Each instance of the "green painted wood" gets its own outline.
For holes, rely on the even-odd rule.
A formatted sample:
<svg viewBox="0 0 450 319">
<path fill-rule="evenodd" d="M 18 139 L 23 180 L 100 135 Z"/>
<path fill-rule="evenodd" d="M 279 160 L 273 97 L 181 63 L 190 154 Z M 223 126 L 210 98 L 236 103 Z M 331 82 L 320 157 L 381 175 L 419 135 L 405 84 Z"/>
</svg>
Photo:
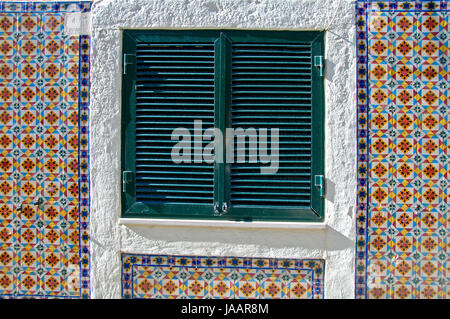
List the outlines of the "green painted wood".
<svg viewBox="0 0 450 319">
<path fill-rule="evenodd" d="M 125 184 L 122 199 L 124 217 L 186 218 L 240 220 L 319 221 L 324 220 L 324 201 L 317 188 L 313 186 L 314 175 L 324 175 L 324 119 L 323 80 L 312 63 L 315 55 L 323 55 L 323 32 L 209 30 L 124 30 L 123 45 L 127 67 L 122 79 L 122 142 L 122 170 L 133 171 L 133 178 Z M 230 127 L 280 127 L 280 168 L 278 173 L 270 177 L 260 174 L 259 167 L 251 163 L 175 164 L 170 160 L 170 151 L 176 142 L 170 140 L 172 129 L 181 126 L 192 129 L 194 119 L 202 119 L 204 129 L 214 126 L 223 132 Z M 200 143 L 192 149 L 193 155 L 202 149 L 209 141 Z M 213 203 L 219 204 L 219 214 L 214 214 Z M 224 202 L 228 207 L 226 212 L 220 211 Z"/>
<path fill-rule="evenodd" d="M 321 87 L 321 79 L 315 79 L 315 70 L 311 66 L 315 54 L 320 51 L 322 39 L 320 37 L 300 45 L 282 45 L 268 41 L 255 44 L 233 43 L 232 56 L 232 104 L 231 108 L 233 128 L 280 128 L 280 135 L 278 173 L 271 175 L 262 175 L 260 171 L 261 163 L 247 163 L 234 163 L 231 167 L 231 207 L 228 214 L 236 218 L 258 220 L 272 219 L 281 220 L 323 220 L 323 198 L 317 198 L 311 180 L 316 172 L 322 169 L 323 156 L 318 149 L 323 147 L 323 137 L 320 132 L 323 128 L 322 112 L 315 108 L 322 108 L 320 97 Z M 276 212 L 274 217 L 269 217 L 257 209 L 257 205 L 266 206 L 271 211 Z M 301 74 L 301 83 L 297 82 L 293 74 Z M 243 150 L 235 144 L 234 151 Z M 253 150 L 247 143 L 244 149 Z M 298 136 L 294 139 L 287 136 L 293 134 Z M 304 66 L 308 66 L 309 73 L 304 71 Z M 247 73 L 239 72 L 244 66 Z M 306 183 L 306 187 L 298 182 Z M 311 159 L 306 162 L 304 158 Z M 284 188 L 279 188 L 282 184 Z M 242 101 L 246 102 L 243 106 Z"/>
<path fill-rule="evenodd" d="M 135 204 L 136 193 L 135 192 L 136 187 L 135 180 L 135 164 L 136 160 L 135 153 L 135 136 L 136 128 L 135 119 L 136 109 L 135 105 L 136 97 L 135 87 L 136 83 L 136 64 L 135 59 L 126 61 L 125 55 L 132 57 L 136 55 L 136 42 L 133 36 L 126 32 L 123 33 L 123 54 L 122 66 L 124 69 L 122 73 L 122 142 L 122 155 L 121 160 L 122 172 L 127 171 L 131 172 L 129 175 L 129 182 L 122 180 L 122 187 L 123 191 L 122 196 L 122 207 L 126 210 Z"/>
<path fill-rule="evenodd" d="M 215 56 L 216 60 L 215 77 L 215 90 L 216 94 L 215 107 L 215 128 L 219 129 L 223 134 L 222 139 L 222 145 L 225 145 L 226 142 L 224 133 L 227 127 L 228 115 L 227 108 L 230 103 L 230 87 L 231 81 L 229 69 L 230 69 L 231 57 L 231 41 L 222 31 L 215 42 Z M 224 152 L 218 156 L 221 158 L 215 162 L 215 182 L 214 186 L 215 194 L 214 202 L 221 207 L 222 203 L 227 202 L 228 198 L 227 181 L 228 177 L 226 173 L 227 164 L 225 162 L 225 148 L 224 148 Z M 217 217 L 217 210 L 215 214 Z"/>
<path fill-rule="evenodd" d="M 125 164 L 128 168 L 128 162 L 134 161 L 134 198 L 125 203 L 123 216 L 128 217 L 144 216 L 169 218 L 173 216 L 209 216 L 213 213 L 214 187 L 214 170 L 212 164 L 191 164 L 185 163 L 175 164 L 171 159 L 171 152 L 177 141 L 171 141 L 171 134 L 174 129 L 184 127 L 193 131 L 194 120 L 202 120 L 205 129 L 214 124 L 214 106 L 215 96 L 214 77 L 215 71 L 214 42 L 210 39 L 201 36 L 196 40 L 184 39 L 180 42 L 167 44 L 154 42 L 158 37 L 146 42 L 137 36 L 135 31 L 124 31 L 124 35 L 131 36 L 134 40 L 135 64 L 136 72 L 127 76 L 124 81 L 133 76 L 135 94 L 134 100 L 123 107 L 132 110 L 135 123 L 133 132 L 124 136 L 125 144 L 129 139 L 134 149 L 126 149 L 124 154 Z M 200 153 L 206 143 L 202 142 L 192 149 L 192 157 Z"/>
</svg>

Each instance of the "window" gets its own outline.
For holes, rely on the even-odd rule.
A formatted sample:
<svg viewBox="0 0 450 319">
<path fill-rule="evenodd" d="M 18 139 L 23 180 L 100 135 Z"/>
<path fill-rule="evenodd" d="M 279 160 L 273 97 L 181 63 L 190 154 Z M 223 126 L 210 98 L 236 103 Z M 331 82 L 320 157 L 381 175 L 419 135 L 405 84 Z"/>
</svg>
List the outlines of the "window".
<svg viewBox="0 0 450 319">
<path fill-rule="evenodd" d="M 324 211 L 323 188 L 324 156 L 324 112 L 322 66 L 323 32 L 206 30 L 125 30 L 123 34 L 122 119 L 122 139 L 123 217 L 288 221 L 323 221 Z"/>
</svg>

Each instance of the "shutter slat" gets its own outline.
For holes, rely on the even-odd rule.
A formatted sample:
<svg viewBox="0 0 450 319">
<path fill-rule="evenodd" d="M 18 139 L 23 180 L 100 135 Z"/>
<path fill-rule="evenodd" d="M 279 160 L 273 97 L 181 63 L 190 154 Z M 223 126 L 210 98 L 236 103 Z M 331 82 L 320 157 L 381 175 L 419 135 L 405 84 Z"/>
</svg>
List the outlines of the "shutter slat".
<svg viewBox="0 0 450 319">
<path fill-rule="evenodd" d="M 232 191 L 231 193 L 235 195 L 262 195 L 269 196 L 267 195 L 274 196 L 280 196 L 287 197 L 291 196 L 294 197 L 298 197 L 305 196 L 305 197 L 309 196 L 309 192 L 302 192 L 304 193 L 298 192 L 293 193 L 285 192 L 278 192 L 256 191 L 242 191 L 244 192 L 236 191 Z"/>
<path fill-rule="evenodd" d="M 281 91 L 279 92 L 288 93 L 293 93 L 298 92 L 299 89 L 306 88 L 308 92 L 311 88 L 311 85 L 301 85 L 273 84 L 269 84 L 265 85 L 261 84 L 253 84 L 253 83 L 249 81 L 252 84 L 233 84 L 233 88 L 250 88 L 254 89 L 261 88 L 276 88 L 291 89 L 291 90 L 284 92 L 285 91 Z M 241 93 L 245 92 L 249 93 L 249 91 L 241 91 L 235 90 L 236 92 L 234 93 Z M 268 91 L 257 91 L 258 93 L 261 92 L 266 92 Z M 274 92 L 271 90 L 268 92 L 272 93 Z M 293 92 L 290 91 L 292 90 Z"/>
<path fill-rule="evenodd" d="M 136 200 L 149 204 L 161 205 L 168 204 L 185 204 L 212 205 L 214 196 L 214 166 L 203 162 L 199 164 L 176 164 L 172 161 L 171 152 L 178 141 L 171 141 L 172 131 L 179 127 L 183 127 L 193 132 L 194 120 L 202 120 L 203 128 L 214 126 L 214 45 L 210 43 L 138 43 L 136 53 L 136 115 L 135 119 L 136 127 Z M 191 147 L 192 158 L 203 148 Z M 203 145 L 211 142 L 203 141 Z"/>
<path fill-rule="evenodd" d="M 180 169 L 183 168 L 206 168 L 201 164 L 194 165 L 189 165 L 172 163 L 172 164 L 159 165 L 155 165 L 137 164 L 136 167 L 143 168 L 149 168 L 153 167 L 158 168 L 172 167 Z"/>
<path fill-rule="evenodd" d="M 187 108 L 192 109 L 200 107 L 205 107 L 210 111 L 214 111 L 210 108 L 214 106 L 214 105 L 210 103 L 196 103 L 195 105 L 192 103 L 178 103 L 180 102 L 175 103 L 153 102 L 142 102 L 140 103 L 136 103 L 136 106 L 140 107 L 135 111 L 139 112 L 144 111 L 150 111 L 154 109 L 154 106 L 173 106 L 173 108 L 168 108 L 171 109 L 181 106 L 185 107 L 183 110 Z"/>
<path fill-rule="evenodd" d="M 139 48 L 139 50 L 142 54 L 149 53 L 150 55 L 154 55 L 156 56 L 159 54 L 163 55 L 169 53 L 174 55 L 170 55 L 168 56 L 173 57 L 176 53 L 181 54 L 201 53 L 204 53 L 210 56 L 211 52 L 210 50 L 197 50 L 195 49 L 189 50 L 175 49 L 177 50 L 158 49 L 157 51 L 153 49 L 151 49 Z"/>
<path fill-rule="evenodd" d="M 137 64 L 145 65 L 164 64 L 168 64 L 172 66 L 175 65 L 179 65 L 184 67 L 185 65 L 189 66 L 190 65 L 196 65 L 209 64 L 213 65 L 214 61 L 188 61 L 168 60 L 158 60 L 146 59 L 142 59 L 138 57 L 137 60 L 138 58 Z M 299 62 L 294 62 L 297 63 L 301 63 Z"/>
<path fill-rule="evenodd" d="M 158 140 L 154 139 L 154 141 L 159 142 L 163 141 L 166 142 L 167 142 L 167 138 L 171 139 L 172 134 L 150 134 L 136 133 L 136 137 L 139 139 L 147 139 L 157 137 L 166 137 L 166 139 L 162 140 Z M 191 136 L 192 138 L 197 137 L 203 137 L 203 135 L 196 135 L 192 134 Z M 209 140 L 208 143 L 210 142 Z"/>
<path fill-rule="evenodd" d="M 243 100 L 247 100 L 254 101 L 259 99 L 264 100 L 274 100 L 275 102 L 280 101 L 298 101 L 296 102 L 305 101 L 311 101 L 311 98 L 307 97 L 284 97 L 286 96 L 273 97 L 267 96 L 263 97 L 259 96 L 237 96 L 236 98 L 235 96 L 233 103 L 235 103 L 235 101 Z"/>
<path fill-rule="evenodd" d="M 140 89 L 139 94 L 138 92 L 139 95 L 156 94 L 194 94 L 192 93 L 199 94 L 213 94 L 215 93 L 207 90 L 200 91 L 196 90 L 195 91 L 189 90 L 191 91 L 177 90 L 171 89 L 167 88 L 167 89 L 163 88 L 155 89 L 148 89 L 148 87 L 145 87 L 145 89 Z M 202 88 L 206 88 L 209 86 L 202 86 Z M 213 88 L 213 85 L 208 87 Z"/>
<path fill-rule="evenodd" d="M 165 112 L 172 112 L 170 111 L 176 112 L 180 112 L 180 111 L 188 113 L 212 113 L 215 111 L 208 109 L 189 109 L 169 108 L 151 108 L 153 109 L 140 110 L 136 112 L 138 113 L 142 113 Z"/>
<path fill-rule="evenodd" d="M 242 190 L 262 189 L 263 189 L 268 193 L 273 190 L 267 190 L 267 186 L 260 186 L 256 185 L 246 186 L 235 185 L 231 188 L 233 189 Z M 285 189 L 289 191 L 293 191 L 293 188 L 290 186 L 286 186 L 278 185 L 276 189 Z M 303 191 L 301 190 L 307 191 L 311 189 L 308 187 L 303 187 L 297 186 L 295 189 L 295 191 Z"/>
<path fill-rule="evenodd" d="M 240 49 L 235 47 L 233 50 L 234 53 L 239 53 L 243 55 L 246 53 L 255 55 L 255 53 L 262 54 L 274 54 L 276 55 L 280 53 L 280 49 L 261 49 L 257 51 L 259 52 L 255 52 L 255 50 L 247 49 Z M 283 48 L 283 53 L 287 54 L 284 56 L 289 56 L 289 54 L 292 54 L 297 55 L 303 51 L 296 49 L 284 50 L 287 48 Z M 304 52 L 308 53 L 308 45 L 304 48 L 306 49 Z"/>
<path fill-rule="evenodd" d="M 178 97 L 180 96 L 168 96 L 164 97 L 151 95 L 147 95 L 143 96 L 136 96 L 136 99 L 139 100 L 159 100 L 164 99 L 165 101 L 172 100 L 208 100 L 213 101 L 213 98 L 211 97 L 188 96 Z"/>
<path fill-rule="evenodd" d="M 272 66 L 263 66 L 259 65 L 255 67 L 256 66 L 252 66 L 243 65 L 239 66 L 233 66 L 233 75 L 237 73 L 236 71 L 243 70 L 255 70 L 256 67 L 257 69 L 258 70 L 265 70 L 266 72 L 274 69 L 274 67 Z M 305 71 L 307 72 L 311 70 L 311 66 L 307 67 L 306 66 L 302 67 L 294 67 L 296 66 L 285 67 L 281 65 L 277 65 L 277 71 L 291 71 L 299 73 L 297 72 Z M 264 74 L 259 72 L 258 72 L 258 74 Z M 286 74 L 291 74 L 287 72 Z"/>
<path fill-rule="evenodd" d="M 195 88 L 210 88 L 215 86 L 212 84 L 208 85 L 202 84 L 188 84 L 184 83 L 180 84 L 170 84 L 162 82 L 158 82 L 153 85 L 151 84 L 139 84 L 135 85 L 139 88 L 142 88 L 139 93 L 139 94 L 146 93 L 145 89 L 153 91 L 156 90 L 152 88 L 161 88 L 161 85 L 164 84 L 164 88 L 184 88 L 188 87 Z M 184 91 L 174 91 L 178 93 L 183 92 Z M 207 91 L 207 93 L 212 93 L 208 91 Z"/>
<path fill-rule="evenodd" d="M 136 162 L 139 163 L 148 163 L 146 162 L 152 163 L 154 162 L 163 163 L 163 162 L 168 164 L 173 163 L 173 161 L 172 159 L 168 159 L 155 157 L 154 158 L 142 159 Z"/>
<path fill-rule="evenodd" d="M 176 189 L 176 187 L 186 188 L 186 184 L 174 183 L 149 183 L 151 184 L 145 183 L 140 183 L 139 186 L 150 186 L 148 185 L 155 187 L 166 187 Z M 191 183 L 190 182 L 189 187 L 198 188 L 209 188 L 213 187 L 213 185 L 195 184 Z"/>
<path fill-rule="evenodd" d="M 171 119 L 175 118 L 179 118 L 179 115 L 166 115 L 148 114 L 144 114 L 142 115 L 136 115 L 136 118 L 139 119 L 145 120 L 148 119 L 167 118 Z M 188 119 L 200 119 L 198 120 L 208 119 L 207 116 L 208 115 L 203 114 L 201 115 L 184 115 L 183 118 Z M 178 110 L 178 114 L 181 111 L 183 110 Z"/>
<path fill-rule="evenodd" d="M 265 115 L 267 116 L 261 115 L 256 116 L 248 115 L 233 115 L 233 117 L 232 118 L 237 120 L 240 119 L 264 119 L 281 120 L 285 119 L 290 120 L 294 120 L 294 118 L 291 116 L 272 115 L 274 114 L 270 115 Z M 306 120 L 310 119 L 310 116 L 299 116 L 295 115 L 295 121 L 296 120 Z M 290 112 L 293 113 L 295 112 Z"/>
<path fill-rule="evenodd" d="M 306 60 L 310 62 L 311 60 L 310 56 L 301 56 L 297 55 L 291 56 L 286 54 L 284 55 L 259 55 L 243 54 L 246 53 L 242 50 L 235 50 L 234 53 L 241 53 L 237 56 L 233 56 L 233 61 L 236 61 L 245 60 L 245 61 L 257 59 L 264 59 L 268 60 L 269 63 L 273 62 L 277 60 L 284 60 L 282 61 L 294 59 L 299 60 Z M 280 51 L 272 51 L 272 53 L 277 54 L 275 53 L 280 53 Z M 290 62 L 292 61 L 288 61 L 286 62 Z"/>
<path fill-rule="evenodd" d="M 295 107 L 294 111 L 300 112 L 309 111 L 310 113 L 311 104 L 301 103 L 295 103 L 283 102 L 283 109 L 274 109 L 274 104 L 278 104 L 277 101 L 266 100 L 258 103 L 259 104 L 252 103 L 240 102 L 234 101 L 232 105 L 233 111 L 239 111 L 239 109 L 243 109 L 250 110 L 253 112 L 265 112 L 263 111 L 272 112 L 292 112 L 292 107 Z M 267 109 L 263 108 L 267 106 Z"/>
<path fill-rule="evenodd" d="M 135 45 L 139 48 L 145 48 L 143 49 L 156 47 L 163 48 L 170 48 L 176 50 L 180 48 L 192 48 L 190 47 L 203 48 L 211 47 L 214 45 L 211 43 L 194 43 L 174 42 L 152 42 L 148 43 L 138 43 Z"/>
<path fill-rule="evenodd" d="M 263 43 L 234 43 L 233 46 L 233 51 L 238 51 L 238 49 L 243 47 L 247 48 L 255 48 L 255 49 L 257 53 L 261 47 L 267 48 L 271 47 L 275 48 L 288 49 L 297 48 L 310 49 L 311 45 L 309 43 L 299 44 L 281 43 L 283 44 L 269 43 L 271 44 Z"/>
<path fill-rule="evenodd" d="M 213 76 L 208 72 L 200 72 L 186 71 L 180 70 L 179 68 L 175 71 L 160 71 L 154 72 L 156 71 L 143 70 L 139 70 L 136 72 L 139 77 L 141 82 L 150 78 L 145 76 L 160 76 L 155 78 L 155 80 L 160 80 L 160 77 L 170 76 L 174 79 L 178 79 L 178 76 L 183 76 L 191 78 L 194 77 L 198 76 L 205 77 L 204 79 L 206 80 L 210 80 L 210 78 L 207 78 Z M 163 80 L 170 81 L 170 78 L 166 78 Z"/>
<path fill-rule="evenodd" d="M 147 181 L 147 182 L 155 180 L 172 181 L 180 181 L 199 182 L 197 181 L 209 182 L 213 181 L 213 179 L 198 177 L 192 177 L 188 178 L 184 177 L 176 177 L 156 176 L 149 177 L 145 176 L 141 176 L 138 178 L 137 176 L 136 181 L 142 180 L 143 181 Z M 189 189 L 187 184 L 186 190 L 187 189 Z"/>
<path fill-rule="evenodd" d="M 142 145 L 137 145 L 136 147 L 138 153 L 140 148 L 145 150 L 147 149 L 158 150 L 162 149 L 163 150 L 169 150 L 169 151 L 173 149 L 173 146 L 169 145 L 165 146 L 156 146 Z M 203 147 L 193 147 L 190 149 L 195 150 L 203 150 Z M 146 143 L 155 143 L 152 141 L 146 141 Z M 176 143 L 176 141 L 171 141 L 174 143 Z M 145 142 L 140 142 L 143 143 Z M 199 154 L 201 154 L 200 152 Z M 169 153 L 170 155 L 170 152 Z"/>
<path fill-rule="evenodd" d="M 310 78 L 311 74 L 310 72 L 301 73 L 299 72 L 261 72 L 257 70 L 253 71 L 252 70 L 246 71 L 236 71 L 240 68 L 234 68 L 232 74 L 234 76 L 254 76 L 256 75 L 265 77 L 265 80 L 270 81 L 273 77 L 278 76 L 282 76 L 286 77 L 285 79 L 281 79 L 277 78 L 276 79 L 280 81 L 288 81 L 292 79 L 287 77 L 287 76 L 291 76 L 300 77 L 304 76 Z M 233 81 L 248 80 L 248 78 L 244 78 L 240 79 L 238 78 L 234 78 Z M 302 80 L 304 79 L 300 79 L 298 80 Z M 307 70 L 310 71 L 310 69 Z M 276 70 L 279 71 L 281 70 Z M 254 79 L 257 80 L 259 79 Z"/>
<path fill-rule="evenodd" d="M 239 125 L 247 125 L 251 127 L 255 125 L 259 127 L 267 127 L 263 125 L 270 125 L 274 127 L 281 126 L 311 126 L 311 124 L 307 123 L 286 122 L 277 122 L 269 123 L 266 121 L 253 121 L 255 122 L 249 121 L 245 121 L 238 120 L 234 121 L 234 124 Z M 282 130 L 280 127 L 280 131 Z"/>
<path fill-rule="evenodd" d="M 299 62 L 285 61 L 251 61 L 249 60 L 245 61 L 237 60 L 233 60 L 233 64 L 235 64 L 238 66 L 241 64 L 247 65 L 251 64 L 258 65 L 268 65 L 266 64 L 275 65 L 283 65 L 283 66 L 287 65 L 291 66 L 291 68 L 295 66 L 310 66 L 312 62 L 305 62 L 297 61 Z"/>
<path fill-rule="evenodd" d="M 308 199 L 303 199 L 305 200 L 299 199 L 294 199 L 270 198 L 266 198 L 242 197 L 238 198 L 240 199 L 235 199 L 236 202 L 259 202 L 257 203 L 266 202 L 274 203 L 272 204 L 277 206 L 284 203 L 302 203 L 307 204 L 311 201 Z"/>
<path fill-rule="evenodd" d="M 141 50 L 138 52 L 142 53 L 138 56 L 138 62 L 145 59 L 148 59 L 153 61 L 154 58 L 162 58 L 169 59 L 171 60 L 175 58 L 180 59 L 184 59 L 189 60 L 197 58 L 202 59 L 209 58 L 213 60 L 215 56 L 211 56 L 211 54 L 205 55 L 194 55 L 196 54 L 188 55 L 178 55 L 174 53 L 176 52 L 172 52 L 171 51 L 172 55 L 149 54 L 145 54 L 145 52 Z M 197 52 L 193 52 L 191 53 L 195 53 Z"/>
<path fill-rule="evenodd" d="M 304 165 L 306 166 L 294 166 L 280 167 L 279 170 L 285 170 L 292 171 L 296 169 L 301 170 L 308 170 L 312 167 Z M 255 167 L 253 166 L 237 166 L 232 168 L 235 170 L 244 170 L 255 169 Z M 286 163 L 284 162 L 283 162 L 284 164 Z"/>
<path fill-rule="evenodd" d="M 160 193 L 177 194 L 196 194 L 197 197 L 198 195 L 199 194 L 204 194 L 206 193 L 202 190 L 190 190 L 188 191 L 184 190 L 168 189 L 170 190 L 159 188 L 157 189 L 149 189 L 144 193 L 148 194 L 152 194 L 152 193 L 156 194 Z"/>
<path fill-rule="evenodd" d="M 144 66 L 139 66 L 148 68 L 146 73 L 144 74 L 151 74 L 150 69 L 153 73 L 156 69 L 161 69 L 165 71 L 173 69 L 179 71 L 181 67 L 178 64 L 177 66 L 165 65 L 160 66 L 156 65 L 151 65 L 151 69 L 150 66 L 148 65 Z M 206 71 L 214 71 L 214 67 L 212 66 L 207 66 L 187 65 L 183 65 L 182 67 L 184 71 L 189 70 L 194 70 L 196 71 L 201 70 L 205 70 L 205 72 L 206 73 L 201 73 L 202 75 L 207 73 Z M 189 72 L 182 72 L 186 74 L 192 74 Z M 137 75 L 142 74 L 141 72 L 138 72 Z"/>
<path fill-rule="evenodd" d="M 167 200 L 176 199 L 180 199 L 188 201 L 203 200 L 207 199 L 208 201 L 208 198 L 196 196 L 185 196 L 165 195 L 154 195 L 146 193 L 143 193 L 137 190 L 136 192 L 140 199 L 141 200 L 153 201 L 151 200 L 154 199 L 162 199 Z"/>
<path fill-rule="evenodd" d="M 176 125 L 172 128 L 174 128 L 178 127 L 182 125 L 190 126 L 194 123 L 185 121 L 184 122 L 180 121 L 175 121 L 177 122 L 171 121 L 139 121 L 139 125 Z M 203 122 L 203 124 L 206 124 L 213 125 L 214 122 L 212 121 L 210 122 Z"/>
<path fill-rule="evenodd" d="M 235 89 L 234 92 L 236 94 L 250 94 L 255 95 L 253 94 L 270 95 L 276 95 L 280 94 L 285 95 L 287 94 L 294 95 L 300 94 L 298 95 L 303 95 L 306 93 L 310 93 L 311 91 L 310 89 L 304 90 L 306 89 L 299 90 L 300 88 L 298 90 L 288 91 L 276 90 L 278 91 L 272 90 L 243 90 Z M 248 88 L 254 89 L 256 87 L 252 86 L 248 86 Z M 240 89 L 243 86 L 239 86 Z M 235 88 L 235 86 L 232 87 Z"/>
<path fill-rule="evenodd" d="M 233 43 L 232 48 L 232 112 L 231 119 L 233 128 L 279 128 L 279 159 L 274 164 L 280 165 L 278 171 L 273 175 L 261 174 L 260 167 L 267 167 L 268 164 L 248 162 L 248 152 L 255 149 L 247 143 L 245 149 L 234 143 L 234 151 L 246 151 L 246 163 L 235 163 L 231 165 L 231 185 L 230 196 L 231 204 L 236 207 L 301 208 L 309 207 L 311 200 L 310 194 L 312 149 L 311 145 L 312 127 L 312 88 L 311 65 L 312 57 L 310 44 L 295 44 Z M 270 154 L 270 134 L 265 148 L 257 148 Z"/>
<path fill-rule="evenodd" d="M 199 86 L 202 87 L 206 84 L 197 84 L 197 82 L 204 82 L 211 83 L 208 85 L 213 85 L 213 80 L 211 79 L 195 78 L 197 79 L 175 78 L 170 79 L 158 78 L 157 77 L 151 78 L 144 77 L 139 80 L 137 87 L 160 87 L 163 82 L 165 86 L 169 87 L 173 86 L 174 87 L 178 87 L 182 85 L 185 85 L 189 87 L 195 87 Z M 183 82 L 179 84 L 172 84 L 175 82 Z M 190 83 L 195 83 L 193 84 L 188 84 Z"/>
<path fill-rule="evenodd" d="M 232 180 L 234 181 L 233 182 L 239 183 L 240 182 L 245 183 L 249 182 L 254 183 L 262 183 L 265 185 L 269 183 L 270 182 L 273 184 L 282 183 L 286 184 L 286 183 L 294 185 L 295 184 L 305 184 L 309 185 L 311 181 L 307 180 L 288 180 L 276 179 L 272 179 L 268 181 L 263 178 L 264 179 L 248 179 L 236 178 Z"/>
<path fill-rule="evenodd" d="M 236 172 L 236 169 L 233 169 L 233 172 L 231 172 L 231 176 L 237 176 L 241 177 L 246 176 L 260 176 L 261 174 L 260 172 L 254 173 L 240 172 Z M 295 173 L 291 172 L 287 173 L 281 173 L 279 172 L 275 174 L 279 177 L 285 176 L 289 177 L 296 176 L 304 176 L 308 177 L 312 174 L 306 173 Z"/>
<path fill-rule="evenodd" d="M 265 109 L 259 108 L 261 109 L 247 108 L 242 108 L 244 107 L 239 108 L 236 104 L 233 109 L 233 113 L 237 114 L 242 113 L 277 113 L 275 114 L 283 113 L 294 114 L 299 113 L 301 114 L 306 113 L 310 114 L 312 110 L 305 110 L 299 109 L 295 110 L 285 110 L 287 109 L 282 110 L 278 109 L 279 110 L 269 109 Z"/>
</svg>

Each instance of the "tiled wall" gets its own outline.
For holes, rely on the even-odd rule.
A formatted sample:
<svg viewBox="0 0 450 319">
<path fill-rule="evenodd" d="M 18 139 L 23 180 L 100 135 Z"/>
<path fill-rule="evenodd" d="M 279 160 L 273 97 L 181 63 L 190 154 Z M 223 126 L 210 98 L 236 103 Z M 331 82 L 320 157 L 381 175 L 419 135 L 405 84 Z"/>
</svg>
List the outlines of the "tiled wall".
<svg viewBox="0 0 450 319">
<path fill-rule="evenodd" d="M 358 133 L 358 192 L 356 276 L 356 298 L 448 298 L 448 259 L 449 161 L 449 8 L 448 1 L 357 1 L 358 99 L 359 124 Z"/>
<path fill-rule="evenodd" d="M 277 259 L 261 258 L 181 256 L 150 255 L 122 254 L 122 298 L 145 298 L 168 299 L 176 298 L 201 299 L 205 298 L 222 299 L 270 298 L 283 299 L 319 299 L 323 298 L 325 264 L 324 260 L 318 259 L 297 260 L 293 259 Z"/>
<path fill-rule="evenodd" d="M 89 203 L 88 139 L 89 71 L 89 35 L 66 35 L 66 14 L 72 12 L 90 12 L 91 2 L 1 2 L 0 7 L 0 143 L 1 147 L 0 160 L 0 297 L 78 297 L 89 297 Z"/>
</svg>

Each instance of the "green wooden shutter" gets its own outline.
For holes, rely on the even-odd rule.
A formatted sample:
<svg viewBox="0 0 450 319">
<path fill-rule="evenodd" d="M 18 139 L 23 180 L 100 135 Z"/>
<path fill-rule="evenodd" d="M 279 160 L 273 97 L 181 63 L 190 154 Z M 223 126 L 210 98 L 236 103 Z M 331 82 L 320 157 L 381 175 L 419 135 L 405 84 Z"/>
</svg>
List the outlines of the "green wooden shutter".
<svg viewBox="0 0 450 319">
<path fill-rule="evenodd" d="M 172 42 L 177 39 L 170 38 L 163 41 L 157 38 L 147 39 L 134 36 L 135 42 L 135 101 L 134 106 L 135 140 L 125 137 L 125 140 L 134 144 L 135 153 L 125 155 L 126 169 L 132 171 L 134 176 L 134 195 L 125 215 L 131 216 L 142 213 L 165 217 L 203 215 L 211 212 L 214 198 L 214 164 L 200 163 L 174 163 L 171 157 L 171 150 L 177 142 L 170 139 L 174 129 L 182 127 L 191 131 L 191 143 L 194 144 L 194 120 L 202 120 L 203 129 L 214 126 L 214 41 L 191 41 L 181 38 L 182 42 Z M 197 145 L 191 152 L 191 159 L 203 149 L 210 142 L 204 141 L 201 145 Z"/>
<path fill-rule="evenodd" d="M 302 42 L 301 33 L 286 33 L 279 39 L 280 33 L 276 33 L 244 42 L 237 36 L 233 37 L 232 49 L 231 123 L 231 128 L 254 129 L 267 128 L 269 132 L 271 128 L 279 128 L 279 168 L 275 174 L 261 174 L 260 168 L 269 164 L 254 163 L 250 163 L 247 155 L 244 163 L 236 163 L 236 154 L 239 145 L 234 141 L 235 163 L 230 165 L 230 194 L 231 214 L 236 217 L 264 220 L 304 220 L 315 221 L 323 219 L 323 199 L 317 194 L 318 190 L 314 185 L 314 175 L 323 175 L 323 126 L 321 93 L 322 87 L 318 71 L 313 65 L 314 55 L 321 55 L 321 37 Z M 248 154 L 250 146 L 247 139 L 245 149 Z M 293 36 L 286 40 L 286 34 Z"/>
</svg>

